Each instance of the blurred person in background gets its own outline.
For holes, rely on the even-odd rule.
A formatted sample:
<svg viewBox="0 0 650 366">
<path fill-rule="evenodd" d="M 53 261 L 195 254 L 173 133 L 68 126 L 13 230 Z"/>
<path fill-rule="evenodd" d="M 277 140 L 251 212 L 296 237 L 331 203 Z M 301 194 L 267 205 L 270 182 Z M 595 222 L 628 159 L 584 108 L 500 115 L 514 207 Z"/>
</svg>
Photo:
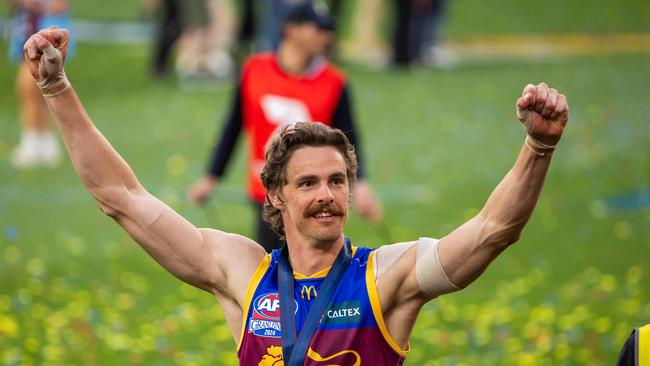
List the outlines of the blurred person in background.
<svg viewBox="0 0 650 366">
<path fill-rule="evenodd" d="M 170 62 L 173 48 L 182 33 L 181 7 L 182 0 L 146 0 L 145 4 L 150 11 L 156 12 L 159 19 L 157 34 L 154 44 L 154 48 L 152 68 L 153 75 L 158 78 L 168 78 L 172 70 Z"/>
<path fill-rule="evenodd" d="M 266 0 L 256 0 L 257 9 L 255 13 L 259 19 L 257 29 L 257 43 L 255 47 L 257 51 L 274 51 L 278 49 L 282 40 L 283 23 L 290 10 L 299 5 L 308 4 L 314 5 L 319 8 L 329 8 L 329 13 L 335 16 L 339 16 L 340 4 L 340 0 Z"/>
<path fill-rule="evenodd" d="M 236 20 L 231 0 L 195 0 L 191 1 L 183 0 L 186 11 L 187 24 L 192 24 L 203 17 L 198 12 L 206 12 L 208 23 L 195 26 L 187 26 L 180 39 L 179 55 L 177 61 L 177 69 L 181 78 L 186 80 L 215 79 L 221 79 L 231 76 L 234 71 L 234 63 L 230 53 L 235 38 L 236 26 Z"/>
<path fill-rule="evenodd" d="M 209 49 L 206 56 L 205 67 L 209 75 L 218 78 L 223 78 L 231 76 L 235 70 L 235 64 L 231 52 L 236 38 L 237 22 L 235 11 L 231 0 L 208 0 L 208 10 L 211 16 L 211 20 L 209 25 L 208 34 L 210 41 Z"/>
<path fill-rule="evenodd" d="M 447 50 L 439 46 L 440 34 L 446 2 L 445 0 L 395 0 L 395 16 L 393 38 L 393 63 L 397 66 L 407 66 L 415 64 L 438 67 L 447 67 L 453 62 L 455 57 Z"/>
<path fill-rule="evenodd" d="M 386 45 L 380 34 L 381 25 L 385 10 L 384 5 L 384 0 L 358 0 L 355 5 L 352 21 L 352 32 L 350 41 L 343 45 L 343 50 L 344 56 L 356 62 L 360 62 L 369 66 L 377 68 L 385 66 L 388 63 L 386 55 L 388 54 Z"/>
<path fill-rule="evenodd" d="M 208 11 L 207 0 L 182 0 L 181 5 L 181 18 L 183 23 L 182 32 L 178 43 L 178 54 L 176 60 L 176 71 L 182 79 L 197 78 L 201 78 L 205 59 L 204 55 L 209 46 L 209 39 L 208 34 L 210 19 L 210 15 Z"/>
<path fill-rule="evenodd" d="M 411 53 L 420 63 L 426 66 L 445 68 L 452 66 L 457 60 L 456 54 L 447 48 L 440 45 L 442 36 L 442 28 L 445 18 L 447 4 L 447 0 L 427 0 L 420 6 L 422 6 L 414 16 L 414 20 L 411 29 L 414 38 L 416 39 Z"/>
<path fill-rule="evenodd" d="M 230 52 L 235 34 L 234 12 L 231 0 L 145 0 L 145 5 L 150 9 L 159 12 L 159 27 L 154 49 L 152 70 L 154 75 L 159 78 L 167 78 L 170 73 L 170 61 L 174 45 L 178 42 L 178 55 L 176 59 L 176 70 L 181 80 L 198 80 L 208 78 L 223 78 L 231 75 L 234 69 L 234 65 Z"/>
<path fill-rule="evenodd" d="M 55 167 L 60 164 L 62 158 L 58 140 L 51 125 L 50 114 L 38 87 L 34 83 L 23 57 L 23 46 L 26 40 L 40 29 L 53 25 L 70 28 L 70 21 L 68 12 L 69 4 L 67 0 L 9 0 L 11 19 L 9 23 L 9 32 L 10 36 L 9 55 L 10 61 L 18 64 L 16 87 L 21 123 L 21 133 L 19 145 L 13 150 L 11 157 L 12 165 L 17 168 L 26 169 L 40 166 Z"/>
<path fill-rule="evenodd" d="M 286 125 L 302 121 L 318 121 L 343 131 L 360 154 L 358 133 L 353 119 L 349 87 L 344 74 L 328 62 L 325 56 L 334 36 L 334 19 L 325 11 L 307 2 L 291 9 L 283 24 L 283 37 L 277 52 L 256 54 L 249 58 L 244 66 L 231 107 L 205 176 L 192 185 L 188 192 L 189 199 L 195 204 L 202 205 L 208 200 L 224 175 L 242 130 L 246 133 L 248 144 L 247 186 L 249 196 L 257 210 L 256 239 L 269 251 L 282 245 L 281 241 L 260 216 L 266 195 L 259 176 L 264 165 L 264 153 L 266 146 L 277 131 Z M 353 203 L 359 214 L 373 222 L 381 221 L 382 208 L 369 184 L 364 178 L 365 171 L 360 157 L 360 178 L 353 193 Z"/>
</svg>

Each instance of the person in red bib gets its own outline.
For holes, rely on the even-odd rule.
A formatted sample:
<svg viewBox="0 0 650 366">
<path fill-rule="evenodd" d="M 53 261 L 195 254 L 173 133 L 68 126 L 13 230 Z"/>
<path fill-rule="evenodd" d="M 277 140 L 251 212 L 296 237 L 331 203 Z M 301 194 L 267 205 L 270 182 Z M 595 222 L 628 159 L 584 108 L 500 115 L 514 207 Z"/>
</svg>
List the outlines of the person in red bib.
<svg viewBox="0 0 650 366">
<path fill-rule="evenodd" d="M 527 134 L 513 166 L 493 191 L 482 209 L 473 217 L 439 240 L 423 237 L 411 241 L 380 246 L 376 249 L 355 245 L 344 233 L 349 213 L 350 195 L 356 183 L 357 162 L 353 146 L 342 132 L 320 123 L 303 122 L 283 127 L 271 141 L 266 151 L 261 180 L 266 192 L 262 215 L 278 235 L 286 239 L 286 246 L 269 254 L 261 245 L 246 237 L 209 228 L 196 227 L 146 190 L 126 162 L 114 149 L 92 122 L 67 78 L 63 67 L 69 41 L 69 32 L 53 27 L 31 36 L 24 46 L 29 69 L 56 120 L 76 172 L 103 212 L 114 220 L 158 263 L 177 278 L 208 293 L 218 300 L 236 346 L 241 365 L 310 366 L 324 365 L 401 366 L 409 350 L 409 339 L 418 315 L 424 304 L 443 294 L 463 289 L 476 280 L 496 257 L 518 240 L 537 202 L 554 152 L 569 118 L 566 97 L 544 83 L 526 85 L 515 103 L 517 116 Z"/>
<path fill-rule="evenodd" d="M 292 8 L 284 22 L 283 39 L 276 53 L 262 53 L 254 55 L 245 62 L 232 104 L 218 143 L 215 148 L 207 174 L 191 186 L 188 192 L 189 199 L 195 204 L 203 204 L 209 199 L 225 172 L 236 144 L 243 129 L 247 138 L 248 147 L 247 188 L 249 197 L 257 209 L 256 239 L 269 251 L 281 247 L 281 241 L 261 218 L 261 212 L 265 197 L 265 191 L 259 178 L 264 162 L 264 151 L 273 135 L 284 126 L 302 121 L 316 121 L 341 130 L 356 148 L 360 161 L 358 132 L 352 116 L 349 87 L 344 73 L 326 60 L 324 56 L 332 42 L 334 19 L 324 10 L 306 3 Z M 353 204 L 359 214 L 373 222 L 379 221 L 382 216 L 382 208 L 366 179 L 362 160 L 360 162 L 359 180 L 353 193 Z"/>
</svg>

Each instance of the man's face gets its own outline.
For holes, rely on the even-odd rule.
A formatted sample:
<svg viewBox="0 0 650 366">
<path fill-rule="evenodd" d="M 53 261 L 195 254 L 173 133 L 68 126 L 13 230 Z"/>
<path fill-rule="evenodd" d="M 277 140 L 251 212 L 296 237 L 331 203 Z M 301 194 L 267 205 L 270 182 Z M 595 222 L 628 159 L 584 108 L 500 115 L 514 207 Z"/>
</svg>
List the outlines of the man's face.
<svg viewBox="0 0 650 366">
<path fill-rule="evenodd" d="M 336 148 L 329 146 L 321 147 L 303 147 L 294 151 L 286 167 L 286 182 L 279 193 L 271 194 L 275 207 L 278 198 L 282 200 L 280 204 L 287 239 L 310 243 L 315 246 L 329 245 L 342 237 L 344 227 L 347 220 L 349 188 L 346 163 L 342 155 Z"/>
<path fill-rule="evenodd" d="M 311 23 L 295 24 L 292 35 L 294 39 L 300 46 L 303 49 L 313 57 L 316 56 L 323 56 L 327 55 L 333 40 L 334 32 L 330 30 L 322 29 Z"/>
</svg>

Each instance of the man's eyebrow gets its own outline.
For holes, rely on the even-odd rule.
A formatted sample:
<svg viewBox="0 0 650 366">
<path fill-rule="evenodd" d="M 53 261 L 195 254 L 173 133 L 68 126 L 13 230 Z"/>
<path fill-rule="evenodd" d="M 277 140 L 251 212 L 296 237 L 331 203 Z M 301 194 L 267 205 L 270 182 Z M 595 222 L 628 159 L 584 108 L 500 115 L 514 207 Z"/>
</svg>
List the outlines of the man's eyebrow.
<svg viewBox="0 0 650 366">
<path fill-rule="evenodd" d="M 312 174 L 307 174 L 309 175 L 302 175 L 295 178 L 295 181 L 299 182 L 304 181 L 311 180 L 315 180 L 319 178 L 317 176 Z"/>
</svg>

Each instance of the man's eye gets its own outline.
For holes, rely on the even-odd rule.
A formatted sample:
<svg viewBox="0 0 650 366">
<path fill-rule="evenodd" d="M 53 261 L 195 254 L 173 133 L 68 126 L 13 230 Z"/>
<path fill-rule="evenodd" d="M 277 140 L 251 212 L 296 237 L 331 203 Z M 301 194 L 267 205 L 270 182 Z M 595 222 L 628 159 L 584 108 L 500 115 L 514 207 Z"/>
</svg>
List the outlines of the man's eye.
<svg viewBox="0 0 650 366">
<path fill-rule="evenodd" d="M 312 186 L 313 183 L 310 181 L 304 181 L 299 184 L 300 187 L 307 187 L 305 188 Z"/>
</svg>

